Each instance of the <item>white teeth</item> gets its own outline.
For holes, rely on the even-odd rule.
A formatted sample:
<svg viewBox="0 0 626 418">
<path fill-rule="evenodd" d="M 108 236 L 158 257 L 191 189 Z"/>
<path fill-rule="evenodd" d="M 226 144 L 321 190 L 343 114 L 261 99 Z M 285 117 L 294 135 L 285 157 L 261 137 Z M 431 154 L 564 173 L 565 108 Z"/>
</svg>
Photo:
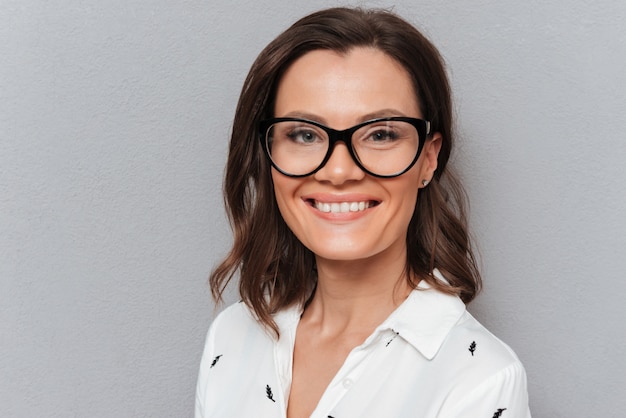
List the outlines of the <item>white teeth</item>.
<svg viewBox="0 0 626 418">
<path fill-rule="evenodd" d="M 326 213 L 342 213 L 355 212 L 362 211 L 366 209 L 370 206 L 368 201 L 354 202 L 341 202 L 327 203 L 315 201 L 315 207 L 320 211 Z"/>
</svg>

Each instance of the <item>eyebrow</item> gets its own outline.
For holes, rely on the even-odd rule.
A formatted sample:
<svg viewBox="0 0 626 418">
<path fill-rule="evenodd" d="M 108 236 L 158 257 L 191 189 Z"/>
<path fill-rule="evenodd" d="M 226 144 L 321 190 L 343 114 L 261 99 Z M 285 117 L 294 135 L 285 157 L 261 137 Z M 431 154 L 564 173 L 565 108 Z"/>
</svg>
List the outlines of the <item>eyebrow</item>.
<svg viewBox="0 0 626 418">
<path fill-rule="evenodd" d="M 387 108 L 363 115 L 360 122 L 366 121 L 372 119 L 390 117 L 407 117 L 408 115 L 401 111 L 396 109 Z M 418 116 L 413 116 L 416 117 Z"/>
<path fill-rule="evenodd" d="M 296 118 L 309 120 L 323 124 L 327 124 L 326 120 L 322 117 L 314 114 L 301 111 L 291 111 L 293 112 L 289 112 L 286 114 L 279 117 Z"/>
<path fill-rule="evenodd" d="M 380 118 L 391 117 L 404 117 L 409 116 L 402 112 L 396 109 L 386 108 L 369 113 L 361 116 L 356 122 L 359 123 L 374 119 Z M 327 121 L 322 117 L 315 114 L 302 111 L 292 111 L 280 117 L 290 117 L 311 120 L 326 125 Z"/>
</svg>

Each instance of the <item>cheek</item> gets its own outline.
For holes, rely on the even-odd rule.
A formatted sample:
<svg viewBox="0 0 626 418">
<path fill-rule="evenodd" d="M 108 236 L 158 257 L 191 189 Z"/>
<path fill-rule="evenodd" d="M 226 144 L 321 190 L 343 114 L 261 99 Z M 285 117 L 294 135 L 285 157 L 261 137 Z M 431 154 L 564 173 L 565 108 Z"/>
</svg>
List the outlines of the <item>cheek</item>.
<svg viewBox="0 0 626 418">
<path fill-rule="evenodd" d="M 401 213 L 406 225 L 407 230 L 408 229 L 408 225 L 413 216 L 416 209 L 416 204 L 418 192 L 417 186 L 413 189 L 406 191 L 404 199 L 402 203 L 402 207 L 400 210 Z"/>
<path fill-rule="evenodd" d="M 406 223 L 406 227 L 408 228 L 408 224 L 416 209 L 417 196 L 420 191 L 419 184 L 419 170 L 412 170 L 405 174 L 407 177 L 401 179 L 401 183 L 397 184 L 395 189 L 391 193 L 400 197 L 399 206 L 397 209 L 398 213 Z"/>
<path fill-rule="evenodd" d="M 285 192 L 285 188 L 284 186 L 273 172 L 272 175 L 272 183 L 274 194 L 275 199 L 279 208 L 282 214 L 282 209 L 284 198 Z"/>
<path fill-rule="evenodd" d="M 272 170 L 272 178 L 274 193 L 277 205 L 282 216 L 286 221 L 289 216 L 290 210 L 290 203 L 295 195 L 295 191 L 297 188 L 297 183 L 296 179 L 292 179 L 284 176 Z"/>
</svg>

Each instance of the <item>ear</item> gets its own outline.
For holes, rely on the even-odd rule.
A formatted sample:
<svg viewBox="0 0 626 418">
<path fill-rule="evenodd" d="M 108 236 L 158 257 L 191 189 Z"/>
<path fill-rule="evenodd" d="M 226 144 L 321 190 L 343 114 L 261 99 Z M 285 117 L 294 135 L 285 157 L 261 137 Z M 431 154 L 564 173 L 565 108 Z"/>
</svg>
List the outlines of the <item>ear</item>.
<svg viewBox="0 0 626 418">
<path fill-rule="evenodd" d="M 420 172 L 420 187 L 424 187 L 421 182 L 424 180 L 431 181 L 438 166 L 438 156 L 443 142 L 442 136 L 439 132 L 435 132 L 430 139 L 427 140 L 422 150 L 420 158 L 422 159 L 422 164 Z"/>
</svg>

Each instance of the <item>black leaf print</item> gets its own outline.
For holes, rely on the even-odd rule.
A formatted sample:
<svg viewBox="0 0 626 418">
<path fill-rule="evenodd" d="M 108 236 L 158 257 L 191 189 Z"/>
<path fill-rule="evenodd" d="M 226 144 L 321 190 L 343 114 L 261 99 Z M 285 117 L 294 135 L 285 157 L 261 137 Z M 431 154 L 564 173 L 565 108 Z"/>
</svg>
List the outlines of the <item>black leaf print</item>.
<svg viewBox="0 0 626 418">
<path fill-rule="evenodd" d="M 266 385 L 266 394 L 267 398 L 271 400 L 272 402 L 276 402 L 273 398 L 273 394 L 271 389 L 269 385 Z"/>
<path fill-rule="evenodd" d="M 504 411 L 507 409 L 505 408 L 501 409 L 499 409 L 494 413 L 493 418 L 498 418 L 502 416 L 503 411 Z"/>
<path fill-rule="evenodd" d="M 389 346 L 389 345 L 399 334 L 400 333 L 393 330 L 392 331 L 396 334 L 386 343 L 385 347 Z"/>
<path fill-rule="evenodd" d="M 470 351 L 472 356 L 474 356 L 474 352 L 476 349 L 476 342 L 474 341 L 470 344 L 469 351 Z"/>
<path fill-rule="evenodd" d="M 329 415 L 328 414 L 327 418 L 335 418 L 333 417 Z"/>
<path fill-rule="evenodd" d="M 222 356 L 223 355 L 219 355 L 215 357 L 212 362 L 210 366 L 210 368 L 213 368 L 217 363 Z"/>
</svg>

